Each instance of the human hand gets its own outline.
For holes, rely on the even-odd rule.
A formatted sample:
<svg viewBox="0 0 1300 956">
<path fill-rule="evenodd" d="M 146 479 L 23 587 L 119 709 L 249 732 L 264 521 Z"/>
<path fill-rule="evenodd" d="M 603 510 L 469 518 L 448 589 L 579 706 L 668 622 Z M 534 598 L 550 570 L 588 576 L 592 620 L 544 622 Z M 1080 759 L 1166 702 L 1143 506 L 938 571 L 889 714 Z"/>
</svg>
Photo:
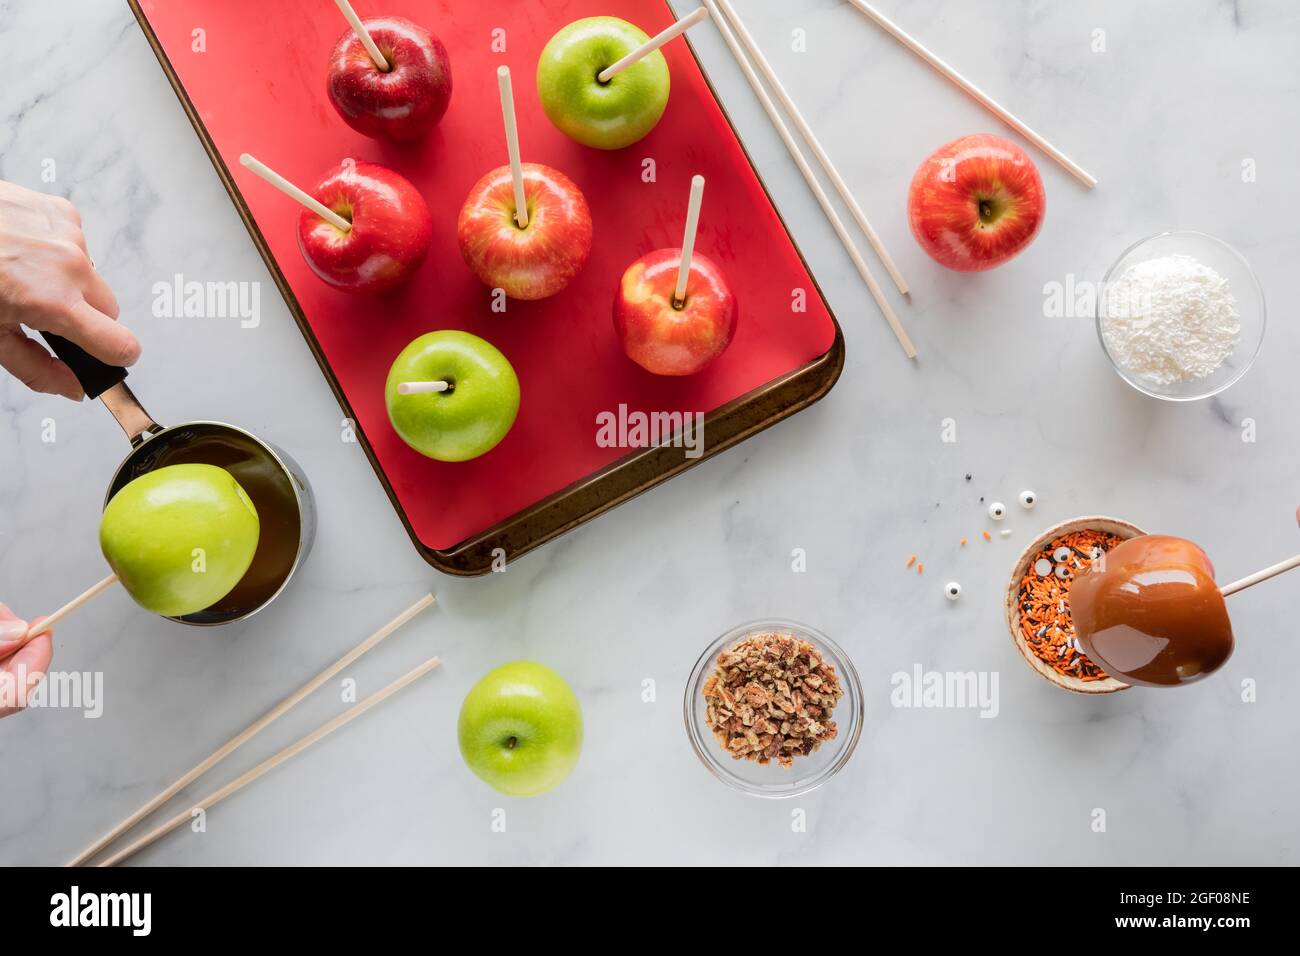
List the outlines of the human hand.
<svg viewBox="0 0 1300 956">
<path fill-rule="evenodd" d="M 0 181 L 0 365 L 29 387 L 40 392 L 62 395 L 79 401 L 84 394 L 71 370 L 23 331 L 24 327 L 65 337 L 99 360 L 117 366 L 130 366 L 139 358 L 140 346 L 133 333 L 116 321 L 120 311 L 112 290 L 94 268 L 87 251 L 79 214 L 70 201 Z"/>
<path fill-rule="evenodd" d="M 0 602 L 0 719 L 20 711 L 22 706 L 10 706 L 26 700 L 26 696 L 39 684 L 49 667 L 52 655 L 52 639 L 49 631 L 20 646 L 29 626 L 27 622 L 16 618 L 7 606 Z M 31 625 L 39 624 L 42 618 L 38 618 Z"/>
</svg>

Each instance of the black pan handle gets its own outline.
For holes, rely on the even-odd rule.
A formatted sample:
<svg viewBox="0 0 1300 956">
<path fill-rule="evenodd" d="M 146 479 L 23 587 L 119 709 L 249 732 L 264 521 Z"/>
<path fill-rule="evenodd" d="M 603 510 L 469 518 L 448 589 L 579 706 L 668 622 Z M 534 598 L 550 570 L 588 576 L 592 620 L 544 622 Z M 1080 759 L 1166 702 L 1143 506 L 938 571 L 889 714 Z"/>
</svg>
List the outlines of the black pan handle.
<svg viewBox="0 0 1300 956">
<path fill-rule="evenodd" d="M 124 368 L 110 365 L 95 358 L 86 352 L 79 346 L 68 340 L 52 333 L 40 332 L 41 336 L 57 357 L 69 366 L 88 397 L 93 400 L 114 386 L 124 381 L 128 371 Z"/>
</svg>

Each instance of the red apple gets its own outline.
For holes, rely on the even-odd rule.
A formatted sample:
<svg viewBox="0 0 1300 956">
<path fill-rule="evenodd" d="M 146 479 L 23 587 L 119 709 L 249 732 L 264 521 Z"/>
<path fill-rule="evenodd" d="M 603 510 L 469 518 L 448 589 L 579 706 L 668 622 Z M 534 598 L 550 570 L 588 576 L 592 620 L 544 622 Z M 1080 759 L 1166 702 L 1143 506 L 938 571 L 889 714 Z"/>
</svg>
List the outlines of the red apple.
<svg viewBox="0 0 1300 956">
<path fill-rule="evenodd" d="M 473 186 L 459 214 L 457 232 L 459 245 L 466 263 L 482 282 L 493 288 L 502 288 L 512 299 L 531 300 L 545 298 L 563 289 L 584 266 L 591 250 L 592 222 L 586 200 L 577 186 L 561 172 L 542 164 L 524 163 L 523 171 L 528 217 L 527 227 L 519 228 L 515 218 L 516 209 L 513 182 L 509 165 L 492 170 Z"/>
<path fill-rule="evenodd" d="M 317 200 L 351 222 L 351 229 L 345 232 L 306 208 L 300 215 L 298 226 L 299 247 L 312 270 L 328 284 L 352 292 L 378 292 L 388 290 L 407 280 L 423 261 L 432 240 L 432 220 L 423 198 L 410 182 L 385 166 L 349 160 L 327 173 L 310 192 Z"/>
<path fill-rule="evenodd" d="M 936 151 L 917 170 L 909 190 L 908 211 L 912 232 L 924 250 L 940 264 L 960 272 L 985 271 L 1009 260 L 1029 245 L 1040 229 L 1045 213 L 1045 195 L 1042 181 L 1032 160 L 1020 147 L 1000 135 L 978 134 L 959 138 Z"/>
<path fill-rule="evenodd" d="M 331 53 L 327 76 L 327 93 L 332 104 L 347 124 L 364 135 L 404 142 L 422 138 L 445 114 L 452 93 L 452 77 L 447 50 L 440 40 L 418 25 L 399 17 L 382 17 L 362 21 L 391 68 L 385 71 L 378 68 L 353 30 L 342 35 Z"/>
<path fill-rule="evenodd" d="M 734 334 L 738 318 L 737 301 L 717 264 L 696 251 L 692 257 L 684 300 L 679 307 L 673 303 L 682 252 L 681 248 L 665 248 L 650 253 L 632 263 L 623 275 L 613 303 L 613 323 L 628 356 L 651 373 L 674 376 L 695 374 L 709 365 L 726 350 Z"/>
</svg>

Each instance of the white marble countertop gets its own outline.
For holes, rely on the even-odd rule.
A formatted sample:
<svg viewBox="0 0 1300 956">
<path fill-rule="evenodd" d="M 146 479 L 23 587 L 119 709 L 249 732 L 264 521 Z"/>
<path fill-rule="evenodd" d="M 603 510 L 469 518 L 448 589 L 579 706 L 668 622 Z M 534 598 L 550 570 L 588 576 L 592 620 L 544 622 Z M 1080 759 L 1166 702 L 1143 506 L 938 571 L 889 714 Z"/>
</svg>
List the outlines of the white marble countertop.
<svg viewBox="0 0 1300 956">
<path fill-rule="evenodd" d="M 878 0 L 880 5 L 1100 178 L 1093 194 L 1041 158 L 1050 203 L 1044 232 L 1019 260 L 979 277 L 949 273 L 925 258 L 905 224 L 905 190 L 920 159 L 951 138 L 1000 126 L 840 0 L 742 0 L 748 22 L 914 286 L 913 303 L 899 306 L 922 356 L 907 363 L 711 25 L 693 30 L 696 45 L 845 330 L 849 354 L 844 377 L 824 402 L 487 578 L 457 581 L 435 574 L 417 556 L 358 445 L 341 442 L 341 414 L 125 3 L 0 1 L 0 178 L 69 195 L 81 209 L 92 250 L 146 349 L 131 382 L 160 421 L 210 417 L 240 423 L 292 451 L 313 478 L 322 519 L 315 551 L 290 591 L 255 620 L 218 631 L 192 631 L 149 616 L 115 592 L 58 629 L 54 668 L 104 674 L 103 716 L 39 709 L 0 722 L 0 863 L 60 863 L 431 586 L 442 602 L 354 669 L 363 694 L 435 652 L 444 668 L 209 813 L 206 833 L 176 832 L 136 858 L 148 864 L 1039 863 L 1300 863 L 1300 782 L 1293 749 L 1299 706 L 1283 687 L 1300 587 L 1282 578 L 1232 599 L 1238 651 L 1219 675 L 1189 689 L 1082 699 L 1049 686 L 1018 659 L 1001 616 L 1002 591 L 1019 548 L 1051 521 L 1102 512 L 1202 542 L 1227 580 L 1296 552 L 1297 338 L 1288 310 L 1298 286 L 1295 84 L 1300 18 L 1287 0 L 1048 3 L 986 0 Z M 792 801 L 758 801 L 726 790 L 697 763 L 681 725 L 681 687 L 707 642 L 740 621 L 773 614 L 805 621 L 834 636 L 852 655 L 865 685 L 866 727 L 856 756 L 827 787 Z M 1273 311 L 1263 353 L 1248 376 L 1219 399 L 1178 407 L 1130 391 L 1105 365 L 1090 318 L 1045 318 L 1044 285 L 1095 279 L 1135 239 L 1173 227 L 1205 230 L 1236 244 L 1257 270 Z M 0 597 L 27 618 L 49 610 L 105 573 L 94 535 L 104 486 L 127 446 L 103 407 L 30 394 L 10 379 L 0 381 Z M 467 772 L 455 747 L 455 717 L 466 689 L 489 668 L 519 657 L 545 661 L 571 681 L 585 708 L 587 739 L 578 770 L 561 788 L 533 801 L 502 798 Z M 262 323 L 151 317 L 151 285 L 174 276 L 262 283 Z M 999 673 L 999 714 L 893 708 L 890 676 L 914 668 Z M 321 691 L 188 792 L 196 799 L 342 709 L 337 689 Z M 985 542 L 982 497 L 1008 502 L 1011 538 Z M 1041 496 L 1033 513 L 1013 504 L 1026 486 Z M 807 572 L 791 572 L 793 548 L 807 550 Z M 958 441 L 941 442 L 943 419 L 956 419 Z M 950 578 L 965 586 L 954 604 L 941 593 Z M 506 833 L 491 830 L 496 807 L 507 809 Z M 903 567 L 913 552 L 927 564 L 921 577 Z M 793 30 L 806 30 L 807 53 L 792 51 Z M 806 833 L 792 830 L 793 809 L 806 811 Z M 642 702 L 644 679 L 656 681 L 657 701 Z M 1243 681 L 1255 681 L 1257 702 L 1243 701 Z"/>
</svg>

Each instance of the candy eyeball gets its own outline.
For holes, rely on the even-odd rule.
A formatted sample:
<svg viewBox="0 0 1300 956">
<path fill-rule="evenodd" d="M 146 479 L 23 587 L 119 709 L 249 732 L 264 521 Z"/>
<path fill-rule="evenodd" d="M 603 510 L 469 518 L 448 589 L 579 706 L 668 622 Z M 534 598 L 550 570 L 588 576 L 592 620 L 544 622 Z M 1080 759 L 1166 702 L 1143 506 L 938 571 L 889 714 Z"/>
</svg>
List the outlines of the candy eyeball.
<svg viewBox="0 0 1300 956">
<path fill-rule="evenodd" d="M 961 593 L 961 585 L 955 581 L 946 583 L 944 590 L 946 598 L 951 601 L 957 600 Z"/>
<path fill-rule="evenodd" d="M 1064 564 L 1060 564 L 1055 567 L 1055 574 L 1057 578 L 1064 579 L 1069 576 L 1070 570 L 1068 566 Z"/>
<path fill-rule="evenodd" d="M 1056 562 L 1059 563 L 1067 562 L 1071 557 L 1073 553 L 1069 547 L 1061 546 L 1056 549 L 1053 553 L 1053 557 Z"/>
<path fill-rule="evenodd" d="M 994 520 L 1002 520 L 1007 512 L 1004 504 L 1000 502 L 992 502 L 988 508 L 988 515 Z"/>
<path fill-rule="evenodd" d="M 1037 497 L 1035 492 L 1031 490 L 1023 490 L 1019 496 L 1019 502 L 1021 507 L 1028 510 L 1034 508 L 1037 502 Z"/>
</svg>

